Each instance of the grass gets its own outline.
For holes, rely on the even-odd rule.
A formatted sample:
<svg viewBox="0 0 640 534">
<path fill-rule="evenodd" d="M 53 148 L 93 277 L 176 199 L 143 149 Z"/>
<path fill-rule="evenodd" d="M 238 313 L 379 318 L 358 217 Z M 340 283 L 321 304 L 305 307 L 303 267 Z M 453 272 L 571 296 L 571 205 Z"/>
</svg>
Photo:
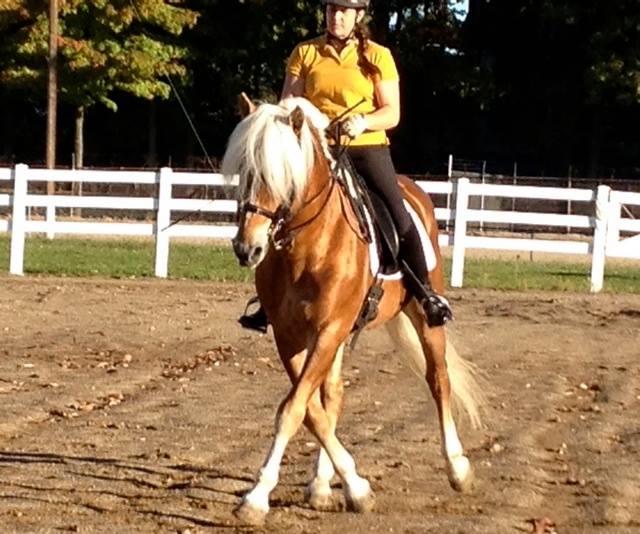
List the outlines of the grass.
<svg viewBox="0 0 640 534">
<path fill-rule="evenodd" d="M 25 243 L 24 268 L 25 274 L 85 277 L 141 278 L 154 276 L 154 263 L 155 247 L 153 241 L 140 239 L 60 238 L 52 240 L 36 237 L 28 237 Z M 205 280 L 248 282 L 254 278 L 250 270 L 240 268 L 229 247 L 174 243 L 170 247 L 169 262 L 169 272 L 171 277 Z M 9 272 L 9 237 L 0 236 L 0 271 Z"/>
<path fill-rule="evenodd" d="M 512 260 L 472 259 L 465 262 L 464 279 L 464 287 L 475 288 L 485 288 L 522 291 L 531 290 L 547 290 L 575 292 L 590 292 L 590 264 L 579 262 L 542 262 L 523 260 Z M 606 268 L 603 291 L 611 293 L 640 293 L 640 269 L 629 267 L 621 267 L 615 266 Z"/>
<path fill-rule="evenodd" d="M 131 239 L 107 239 L 57 238 L 53 240 L 37 237 L 30 237 L 26 240 L 24 270 L 26 274 L 84 277 L 96 276 L 101 277 L 128 278 L 153 277 L 154 267 L 154 244 L 151 240 Z M 470 259 L 465 262 L 464 288 L 487 288 L 509 290 L 550 290 L 574 292 L 589 292 L 589 262 L 540 262 L 521 259 L 516 260 Z M 239 268 L 230 247 L 201 244 L 173 243 L 170 250 L 169 271 L 171 277 L 202 280 L 249 282 L 253 277 L 251 270 Z M 640 269 L 629 266 L 619 266 L 615 264 L 606 268 L 604 291 L 614 293 L 640 293 Z M 8 272 L 10 243 L 9 235 L 0 235 L 0 272 Z M 447 260 L 446 273 L 450 272 L 450 265 Z"/>
</svg>

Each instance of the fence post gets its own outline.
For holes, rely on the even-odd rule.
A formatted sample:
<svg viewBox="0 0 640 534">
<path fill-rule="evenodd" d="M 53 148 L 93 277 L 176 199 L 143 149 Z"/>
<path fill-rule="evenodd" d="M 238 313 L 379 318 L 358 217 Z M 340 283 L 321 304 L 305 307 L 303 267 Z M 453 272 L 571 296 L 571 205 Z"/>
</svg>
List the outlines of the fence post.
<svg viewBox="0 0 640 534">
<path fill-rule="evenodd" d="M 46 237 L 51 240 L 55 238 L 55 233 L 53 229 L 55 224 L 56 217 L 55 204 L 55 194 L 47 195 L 46 218 Z"/>
<path fill-rule="evenodd" d="M 158 178 L 159 182 L 158 203 L 155 232 L 156 244 L 155 267 L 155 277 L 167 278 L 168 273 L 169 241 L 169 228 L 171 216 L 171 210 L 170 205 L 172 197 L 172 168 L 164 167 L 160 169 Z"/>
<path fill-rule="evenodd" d="M 456 200 L 456 204 L 454 224 L 454 231 L 452 261 L 451 274 L 451 287 L 462 287 L 463 281 L 466 240 L 467 218 L 467 212 L 469 200 L 469 193 L 468 188 L 471 181 L 467 178 L 459 178 L 455 184 Z"/>
<path fill-rule="evenodd" d="M 591 285 L 590 291 L 595 294 L 602 289 L 603 285 L 606 254 L 607 228 L 611 208 L 609 200 L 611 191 L 611 187 L 604 185 L 600 185 L 597 189 L 595 208 L 595 225 L 593 237 L 592 248 Z"/>
<path fill-rule="evenodd" d="M 10 274 L 19 275 L 23 275 L 25 237 L 26 229 L 26 197 L 28 190 L 28 166 L 24 164 L 19 164 L 14 167 L 13 172 L 12 218 L 10 228 L 11 234 L 10 257 Z"/>
</svg>

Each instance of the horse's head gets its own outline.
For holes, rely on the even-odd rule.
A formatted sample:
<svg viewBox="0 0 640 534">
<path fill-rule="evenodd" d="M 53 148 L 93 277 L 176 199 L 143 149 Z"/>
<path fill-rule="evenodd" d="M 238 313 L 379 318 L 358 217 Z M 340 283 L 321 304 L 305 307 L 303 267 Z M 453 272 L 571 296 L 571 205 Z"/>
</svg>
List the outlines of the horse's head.
<svg viewBox="0 0 640 534">
<path fill-rule="evenodd" d="M 325 144 L 323 135 L 318 133 L 328 125 L 327 118 L 305 99 L 296 98 L 286 99 L 277 105 L 263 104 L 256 106 L 245 97 L 240 102 L 240 109 L 246 115 L 233 131 L 222 164 L 222 173 L 227 176 L 239 176 L 239 185 L 237 190 L 238 212 L 238 232 L 233 241 L 234 252 L 242 265 L 255 268 L 265 257 L 270 245 L 277 243 L 277 234 L 304 200 L 310 177 Z"/>
</svg>

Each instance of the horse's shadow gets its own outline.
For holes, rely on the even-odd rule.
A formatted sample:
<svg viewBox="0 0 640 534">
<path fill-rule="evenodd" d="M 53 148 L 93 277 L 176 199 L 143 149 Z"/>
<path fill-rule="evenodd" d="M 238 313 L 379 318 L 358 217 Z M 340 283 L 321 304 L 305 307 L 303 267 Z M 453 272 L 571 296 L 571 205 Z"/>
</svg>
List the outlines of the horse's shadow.
<svg viewBox="0 0 640 534">
<path fill-rule="evenodd" d="M 231 509 L 253 481 L 251 477 L 227 473 L 218 469 L 185 464 L 153 464 L 116 458 L 103 458 L 92 456 L 77 456 L 43 452 L 6 451 L 0 451 L 0 473 L 5 470 L 4 483 L 18 489 L 13 496 L 5 492 L 3 497 L 56 507 L 68 508 L 71 494 L 74 505 L 99 513 L 114 512 L 120 508 L 124 511 L 171 521 L 182 521 L 197 526 L 236 529 L 238 525 L 232 519 L 215 521 L 193 514 L 191 509 L 185 511 L 167 510 L 166 499 L 181 502 L 174 497 L 184 497 L 206 509 L 211 505 L 219 504 Z M 9 469 L 37 465 L 37 473 L 27 472 L 13 476 Z M 101 504 L 101 500 L 123 503 L 115 509 Z M 61 469 L 57 474 L 50 471 L 55 468 Z M 82 483 L 83 478 L 88 481 L 86 485 Z"/>
</svg>

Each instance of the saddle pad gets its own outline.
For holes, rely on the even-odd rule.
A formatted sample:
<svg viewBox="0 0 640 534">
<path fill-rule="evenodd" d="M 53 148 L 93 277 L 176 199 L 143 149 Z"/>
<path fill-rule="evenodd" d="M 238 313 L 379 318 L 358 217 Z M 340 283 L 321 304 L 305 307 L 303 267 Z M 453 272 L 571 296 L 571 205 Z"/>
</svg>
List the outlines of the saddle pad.
<svg viewBox="0 0 640 534">
<path fill-rule="evenodd" d="M 421 220 L 413 208 L 408 201 L 404 200 L 404 204 L 413 221 L 418 231 L 425 257 L 425 260 L 428 270 L 431 271 L 436 267 L 437 261 L 434 249 Z M 373 241 L 369 245 L 370 268 L 372 275 L 377 276 L 385 280 L 396 280 L 402 278 L 402 272 L 398 271 L 388 274 L 377 274 L 380 267 L 380 258 L 378 254 L 378 248 L 376 232 L 374 230 L 371 216 L 366 209 L 366 218 L 370 233 L 373 237 Z"/>
</svg>

